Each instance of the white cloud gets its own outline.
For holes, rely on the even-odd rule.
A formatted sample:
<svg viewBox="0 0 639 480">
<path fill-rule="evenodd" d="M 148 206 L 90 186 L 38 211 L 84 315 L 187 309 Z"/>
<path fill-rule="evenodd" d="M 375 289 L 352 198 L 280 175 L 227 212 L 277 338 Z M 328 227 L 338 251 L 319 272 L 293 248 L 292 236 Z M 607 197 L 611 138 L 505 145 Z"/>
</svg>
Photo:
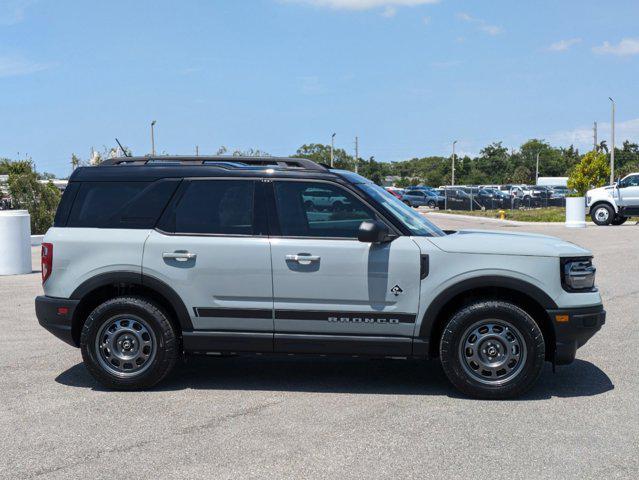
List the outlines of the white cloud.
<svg viewBox="0 0 639 480">
<path fill-rule="evenodd" d="M 581 38 L 573 38 L 561 40 L 551 44 L 548 48 L 549 51 L 553 51 L 557 52 L 566 51 L 570 49 L 573 46 L 581 42 Z"/>
<path fill-rule="evenodd" d="M 298 77 L 298 81 L 300 85 L 301 92 L 305 95 L 316 95 L 324 93 L 325 89 L 318 76 L 311 75 L 309 76 L 304 76 Z"/>
<path fill-rule="evenodd" d="M 424 16 L 422 22 L 423 20 L 423 24 L 428 25 L 431 23 L 431 18 L 427 16 Z"/>
<path fill-rule="evenodd" d="M 639 54 L 639 38 L 625 38 L 615 45 L 607 41 L 606 41 L 600 46 L 593 47 L 593 52 L 599 54 L 609 54 L 619 56 L 630 56 Z"/>
<path fill-rule="evenodd" d="M 467 13 L 462 12 L 457 14 L 457 18 L 463 21 L 468 23 L 475 24 L 480 31 L 489 35 L 494 36 L 498 35 L 504 31 L 500 26 L 493 25 L 482 19 L 474 17 Z"/>
<path fill-rule="evenodd" d="M 593 126 L 579 127 L 572 130 L 562 131 L 556 132 L 548 136 L 548 140 L 552 143 L 567 146 L 572 144 L 579 148 L 591 148 L 593 143 Z M 629 140 L 635 142 L 639 142 L 639 118 L 633 119 L 615 123 L 615 127 L 616 147 L 620 147 L 624 140 Z M 605 140 L 609 145 L 611 133 L 610 123 L 598 123 L 598 142 Z"/>
<path fill-rule="evenodd" d="M 395 16 L 397 12 L 396 8 L 392 6 L 386 6 L 381 15 L 386 18 L 391 18 Z"/>
<path fill-rule="evenodd" d="M 33 62 L 20 57 L 10 56 L 0 56 L 0 77 L 6 77 L 24 75 L 35 73 L 49 68 L 53 65 Z"/>
<path fill-rule="evenodd" d="M 36 1 L 34 0 L 2 0 L 0 3 L 0 25 L 7 26 L 19 23 L 25 18 L 25 10 Z"/>
<path fill-rule="evenodd" d="M 325 7 L 334 9 L 357 10 L 366 10 L 376 8 L 392 8 L 406 6 L 408 7 L 421 5 L 438 3 L 440 0 L 280 0 L 286 3 L 301 3 L 321 7 Z"/>
</svg>

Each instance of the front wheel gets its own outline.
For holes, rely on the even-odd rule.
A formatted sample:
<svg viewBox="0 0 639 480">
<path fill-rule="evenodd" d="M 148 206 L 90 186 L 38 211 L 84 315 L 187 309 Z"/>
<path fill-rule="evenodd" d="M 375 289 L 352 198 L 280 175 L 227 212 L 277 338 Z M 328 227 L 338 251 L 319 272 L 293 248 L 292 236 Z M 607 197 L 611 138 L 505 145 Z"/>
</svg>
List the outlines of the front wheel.
<svg viewBox="0 0 639 480">
<path fill-rule="evenodd" d="M 177 336 L 166 314 L 157 306 L 144 298 L 136 297 L 118 297 L 106 301 L 100 305 L 89 315 L 82 329 L 80 344 L 82 355 L 85 365 L 93 377 L 104 386 L 115 389 L 128 390 L 150 388 L 166 377 L 177 361 L 179 349 Z"/>
<path fill-rule="evenodd" d="M 591 214 L 591 218 L 593 222 L 597 225 L 601 226 L 605 226 L 610 225 L 615 215 L 613 208 L 609 205 L 605 204 L 599 204 L 592 210 Z"/>
<path fill-rule="evenodd" d="M 429 208 L 433 208 L 433 210 L 436 206 L 436 202 L 434 201 L 429 201 L 427 205 Z"/>
<path fill-rule="evenodd" d="M 504 399 L 516 397 L 527 391 L 536 381 L 541 373 L 545 357 L 545 347 L 543 335 L 537 324 L 524 310 L 513 304 L 501 301 L 485 301 L 468 305 L 457 312 L 446 325 L 440 343 L 440 358 L 445 373 L 453 385 L 464 394 L 477 398 L 490 399 Z"/>
</svg>

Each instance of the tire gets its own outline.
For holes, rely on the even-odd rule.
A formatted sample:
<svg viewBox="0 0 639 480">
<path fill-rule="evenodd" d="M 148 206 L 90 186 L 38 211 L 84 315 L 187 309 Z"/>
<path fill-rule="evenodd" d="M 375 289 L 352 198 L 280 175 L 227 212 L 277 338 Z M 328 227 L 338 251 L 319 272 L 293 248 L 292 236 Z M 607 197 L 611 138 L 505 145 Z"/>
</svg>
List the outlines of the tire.
<svg viewBox="0 0 639 480">
<path fill-rule="evenodd" d="M 411 206 L 412 206 L 410 201 L 404 201 L 403 203 L 410 207 Z"/>
<path fill-rule="evenodd" d="M 429 208 L 433 208 L 433 210 L 436 206 L 436 202 L 434 201 L 429 201 L 427 205 Z"/>
<path fill-rule="evenodd" d="M 625 223 L 628 219 L 628 217 L 621 216 L 617 215 L 618 216 L 615 216 L 611 223 L 611 224 L 615 226 L 619 226 Z"/>
<path fill-rule="evenodd" d="M 143 298 L 130 296 L 113 298 L 101 304 L 89 315 L 82 329 L 80 343 L 83 360 L 91 375 L 100 383 L 108 388 L 120 390 L 133 390 L 153 387 L 167 376 L 174 366 L 179 356 L 179 343 L 176 333 L 167 316 L 157 305 Z M 110 342 L 110 348 L 105 345 L 106 341 Z"/>
<path fill-rule="evenodd" d="M 461 392 L 472 397 L 484 399 L 505 399 L 517 397 L 531 388 L 540 376 L 545 359 L 545 347 L 543 335 L 538 325 L 524 310 L 510 303 L 502 301 L 484 301 L 465 306 L 452 316 L 445 328 L 440 341 L 440 358 L 444 372 L 453 385 Z"/>
<path fill-rule="evenodd" d="M 590 215 L 593 222 L 597 225 L 601 226 L 605 226 L 610 225 L 615 216 L 615 213 L 613 209 L 609 204 L 602 203 L 595 206 Z"/>
</svg>

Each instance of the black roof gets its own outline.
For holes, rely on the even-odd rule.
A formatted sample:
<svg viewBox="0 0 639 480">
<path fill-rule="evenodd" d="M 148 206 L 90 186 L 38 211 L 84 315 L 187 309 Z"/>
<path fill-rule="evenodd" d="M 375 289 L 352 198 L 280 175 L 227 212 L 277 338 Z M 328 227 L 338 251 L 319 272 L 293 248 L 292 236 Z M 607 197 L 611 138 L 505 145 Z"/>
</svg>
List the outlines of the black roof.
<svg viewBox="0 0 639 480">
<path fill-rule="evenodd" d="M 278 177 L 333 178 L 340 176 L 330 171 L 328 167 L 304 158 L 272 157 L 210 156 L 146 156 L 144 157 L 119 157 L 105 160 L 98 166 L 77 168 L 70 177 L 69 181 L 151 181 L 163 178 L 239 176 L 237 177 Z"/>
</svg>

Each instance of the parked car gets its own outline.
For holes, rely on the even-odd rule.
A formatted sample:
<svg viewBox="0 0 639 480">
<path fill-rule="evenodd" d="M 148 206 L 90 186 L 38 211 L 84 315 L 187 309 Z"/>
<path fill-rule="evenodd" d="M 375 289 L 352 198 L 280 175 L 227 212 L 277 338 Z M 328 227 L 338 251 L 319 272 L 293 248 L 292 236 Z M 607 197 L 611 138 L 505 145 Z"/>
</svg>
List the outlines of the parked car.
<svg viewBox="0 0 639 480">
<path fill-rule="evenodd" d="M 306 159 L 283 158 L 233 157 L 240 166 L 219 164 L 224 159 L 200 157 L 126 157 L 105 160 L 100 166 L 75 169 L 57 209 L 54 225 L 44 236 L 41 255 L 43 294 L 34 300 L 39 324 L 67 343 L 80 349 L 87 370 L 105 387 L 124 390 L 150 388 L 162 381 L 180 359 L 188 355 L 216 353 L 347 355 L 421 359 L 438 358 L 448 379 L 464 394 L 481 398 L 511 398 L 526 392 L 541 375 L 545 360 L 561 365 L 573 362 L 577 348 L 585 344 L 604 324 L 605 317 L 590 251 L 556 238 L 529 234 L 473 231 L 445 232 L 378 186 L 353 172 L 331 169 Z M 345 198 L 350 211 L 335 209 L 335 202 L 327 202 L 325 212 L 308 206 L 309 192 L 329 191 L 328 198 Z"/>
<path fill-rule="evenodd" d="M 386 191 L 387 191 L 396 197 L 401 199 L 401 198 L 404 193 L 404 189 L 402 189 L 394 187 L 385 187 Z"/>
<path fill-rule="evenodd" d="M 589 210 L 592 221 L 596 224 L 601 226 L 610 225 L 620 225 L 626 222 L 629 216 L 635 215 L 639 215 L 639 172 L 635 172 L 625 177 L 612 186 L 607 186 L 589 190 L 586 195 L 586 205 Z"/>
<path fill-rule="evenodd" d="M 425 206 L 432 208 L 444 208 L 445 204 L 445 198 L 431 190 L 411 189 L 413 190 L 406 189 L 400 199 L 404 202 L 404 203 L 412 207 Z"/>
</svg>

